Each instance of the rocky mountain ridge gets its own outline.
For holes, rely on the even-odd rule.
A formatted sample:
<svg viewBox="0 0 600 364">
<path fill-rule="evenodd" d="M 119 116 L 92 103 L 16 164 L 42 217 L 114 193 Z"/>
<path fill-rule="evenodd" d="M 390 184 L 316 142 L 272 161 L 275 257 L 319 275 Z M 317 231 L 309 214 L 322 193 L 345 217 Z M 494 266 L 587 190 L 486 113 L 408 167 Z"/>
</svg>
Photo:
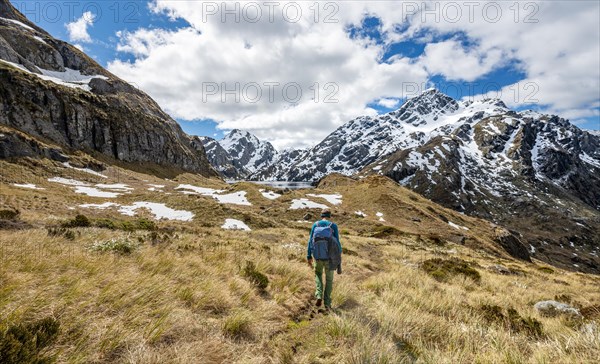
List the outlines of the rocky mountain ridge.
<svg viewBox="0 0 600 364">
<path fill-rule="evenodd" d="M 269 142 L 261 141 L 257 137 L 246 131 L 234 129 L 219 141 L 209 137 L 198 137 L 204 146 L 209 160 L 216 170 L 220 172 L 224 178 L 240 180 L 249 178 L 253 174 L 267 169 L 273 165 L 277 165 L 279 154 Z"/>
<path fill-rule="evenodd" d="M 542 114 L 531 111 L 518 112 L 510 109 L 500 100 L 457 101 L 433 88 L 404 103 L 398 110 L 373 117 L 360 117 L 346 123 L 312 148 L 283 155 L 273 164 L 250 175 L 248 179 L 265 180 L 316 181 L 333 172 L 361 177 L 373 174 L 385 175 L 438 203 L 464 213 L 485 218 L 513 230 L 516 237 L 525 243 L 531 253 L 547 261 L 557 260 L 574 267 L 599 268 L 597 259 L 600 237 L 600 138 L 593 133 L 582 130 L 559 116 Z"/>
<path fill-rule="evenodd" d="M 161 171 L 168 174 L 184 171 L 211 176 L 217 175 L 208 162 L 201 146 L 192 147 L 192 139 L 146 94 L 110 73 L 78 49 L 67 43 L 54 38 L 28 20 L 12 6 L 8 0 L 0 0 L 0 105 L 0 125 L 5 126 L 0 142 L 1 158 L 35 157 L 40 148 L 24 144 L 16 131 L 22 132 L 41 142 L 49 142 L 58 146 L 62 151 L 51 154 L 60 160 L 69 159 L 65 155 L 78 151 L 83 151 L 99 159 L 122 163 L 132 168 Z"/>
</svg>

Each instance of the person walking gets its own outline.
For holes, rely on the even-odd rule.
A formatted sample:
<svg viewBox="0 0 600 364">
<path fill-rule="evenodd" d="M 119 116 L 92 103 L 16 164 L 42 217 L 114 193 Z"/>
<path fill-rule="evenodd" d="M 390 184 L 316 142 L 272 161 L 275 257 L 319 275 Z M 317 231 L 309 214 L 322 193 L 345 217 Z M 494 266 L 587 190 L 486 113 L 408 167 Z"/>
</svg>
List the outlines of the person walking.
<svg viewBox="0 0 600 364">
<path fill-rule="evenodd" d="M 333 284 L 334 270 L 341 274 L 341 260 L 342 248 L 340 240 L 338 226 L 330 220 L 331 216 L 331 212 L 327 207 L 321 211 L 321 219 L 313 224 L 308 242 L 307 255 L 307 262 L 310 267 L 314 268 L 316 288 L 315 292 L 316 306 L 320 307 L 324 300 L 325 309 L 331 309 L 331 295 L 333 288 Z M 323 283 L 323 273 L 325 273 L 325 286 Z"/>
</svg>

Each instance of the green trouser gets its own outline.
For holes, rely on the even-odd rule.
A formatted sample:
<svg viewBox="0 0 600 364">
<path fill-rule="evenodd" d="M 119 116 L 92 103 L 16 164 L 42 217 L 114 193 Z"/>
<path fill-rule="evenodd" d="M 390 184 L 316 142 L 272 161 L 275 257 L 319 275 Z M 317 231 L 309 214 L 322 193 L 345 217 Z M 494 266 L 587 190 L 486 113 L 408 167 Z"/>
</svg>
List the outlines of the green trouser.
<svg viewBox="0 0 600 364">
<path fill-rule="evenodd" d="M 315 297 L 318 299 L 324 299 L 325 307 L 331 307 L 331 295 L 333 287 L 333 283 L 334 271 L 329 269 L 329 260 L 315 260 L 314 269 L 315 267 L 315 278 L 316 286 Z M 324 294 L 323 298 L 323 270 L 325 270 L 326 282 Z"/>
</svg>

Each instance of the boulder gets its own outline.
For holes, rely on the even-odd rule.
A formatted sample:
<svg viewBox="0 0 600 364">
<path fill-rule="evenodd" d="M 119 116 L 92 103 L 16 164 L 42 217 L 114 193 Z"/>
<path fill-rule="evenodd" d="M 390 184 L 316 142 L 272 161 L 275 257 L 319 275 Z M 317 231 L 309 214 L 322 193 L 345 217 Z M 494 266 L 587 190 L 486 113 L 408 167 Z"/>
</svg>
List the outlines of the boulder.
<svg viewBox="0 0 600 364">
<path fill-rule="evenodd" d="M 545 301 L 540 301 L 535 304 L 534 308 L 541 316 L 548 317 L 555 317 L 561 315 L 569 317 L 577 318 L 582 316 L 579 310 L 567 304 L 552 300 Z"/>
</svg>

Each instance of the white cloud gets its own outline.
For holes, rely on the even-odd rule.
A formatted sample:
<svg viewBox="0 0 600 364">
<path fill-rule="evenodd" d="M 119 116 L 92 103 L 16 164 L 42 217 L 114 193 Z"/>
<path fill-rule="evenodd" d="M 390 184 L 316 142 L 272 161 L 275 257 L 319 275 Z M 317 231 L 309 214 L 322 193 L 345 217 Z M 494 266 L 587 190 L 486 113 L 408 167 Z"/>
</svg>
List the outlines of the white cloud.
<svg viewBox="0 0 600 364">
<path fill-rule="evenodd" d="M 73 22 L 65 24 L 68 34 L 70 42 L 81 42 L 88 43 L 92 41 L 92 39 L 88 32 L 88 27 L 92 26 L 95 19 L 95 15 L 89 11 L 82 14 L 81 18 L 80 18 Z"/>
<path fill-rule="evenodd" d="M 349 38 L 343 23 L 315 23 L 310 21 L 309 4 L 303 2 L 305 18 L 295 24 L 278 19 L 271 23 L 266 19 L 257 24 L 228 22 L 222 24 L 220 17 L 203 22 L 201 8 L 197 2 L 157 2 L 158 9 L 170 11 L 171 16 L 181 16 L 195 26 L 172 31 L 141 29 L 132 33 L 121 33 L 119 49 L 133 54 L 137 57 L 134 63 L 115 61 L 109 64 L 109 70 L 129 81 L 133 81 L 152 96 L 173 116 L 187 120 L 211 118 L 217 121 L 222 129 L 240 128 L 250 130 L 259 137 L 272 141 L 278 148 L 311 146 L 349 119 L 366 114 L 373 114 L 374 110 L 365 108 L 368 103 L 379 99 L 381 94 L 401 96 L 403 83 L 425 83 L 428 75 L 422 66 L 411 63 L 409 59 L 398 57 L 391 63 L 379 63 L 384 46 Z M 206 97 L 207 86 L 222 88 L 224 82 L 227 89 L 233 89 L 239 83 L 239 93 L 254 98 L 257 83 L 263 95 L 258 102 L 236 102 L 233 96 L 226 95 L 226 102 L 222 102 L 221 92 Z M 296 93 L 296 84 L 302 92 L 302 98 L 297 102 L 289 102 Z M 268 82 L 279 82 L 270 100 Z M 288 87 L 288 100 L 284 96 L 284 86 Z"/>
<path fill-rule="evenodd" d="M 449 34 L 460 32 L 476 42 L 476 46 L 462 56 L 460 50 L 453 54 L 448 51 L 447 58 L 434 62 L 437 71 L 449 78 L 468 79 L 493 67 L 494 61 L 488 64 L 473 62 L 477 58 L 484 60 L 499 49 L 502 53 L 499 63 L 514 59 L 526 79 L 502 88 L 499 95 L 508 105 L 513 107 L 537 103 L 543 112 L 556 113 L 567 118 L 584 113 L 592 117 L 596 116 L 598 106 L 600 87 L 600 2 L 578 1 L 533 1 L 528 3 L 498 2 L 476 2 L 475 21 L 470 22 L 468 16 L 463 16 L 458 22 L 436 21 L 427 22 L 413 21 L 403 35 L 405 39 L 426 30 L 441 34 Z M 482 11 L 486 4 L 492 4 L 489 9 L 500 6 L 502 15 L 497 22 L 486 21 Z M 471 64 L 474 71 L 470 71 L 460 63 L 465 61 Z M 453 63 L 445 67 L 439 63 L 445 62 Z M 469 60 L 469 52 L 475 56 Z M 495 15 L 491 9 L 488 14 Z M 515 4 L 519 10 L 517 14 Z"/>
<path fill-rule="evenodd" d="M 399 104 L 400 100 L 391 98 L 383 98 L 379 100 L 378 100 L 377 104 L 380 106 L 390 109 L 396 108 Z"/>
<path fill-rule="evenodd" d="M 598 101 L 600 73 L 599 7 L 597 2 L 530 2 L 535 8 L 521 7 L 516 21 L 512 2 L 489 2 L 502 6 L 502 15 L 497 22 L 489 21 L 494 9 L 482 14 L 487 2 L 477 2 L 472 22 L 465 6 L 458 21 L 448 21 L 447 2 L 427 3 L 427 6 L 442 6 L 439 21 L 423 12 L 412 15 L 404 2 L 395 7 L 390 1 L 337 2 L 338 10 L 321 8 L 319 22 L 315 23 L 311 3 L 295 2 L 302 6 L 303 17 L 297 22 L 285 21 L 282 16 L 283 1 L 275 10 L 273 22 L 268 18 L 268 8 L 262 7 L 263 15 L 256 23 L 243 18 L 236 22 L 233 15 L 227 15 L 224 23 L 221 3 L 193 1 L 157 1 L 153 3 L 154 10 L 174 18 L 183 18 L 193 26 L 176 30 L 148 29 L 119 33 L 119 50 L 136 56 L 135 62 L 112 61 L 108 69 L 126 80 L 134 82 L 153 97 L 173 116 L 187 120 L 214 119 L 222 129 L 243 128 L 273 142 L 278 147 L 306 147 L 321 139 L 342 123 L 354 117 L 375 112 L 365 106 L 371 102 L 382 102 L 391 106 L 393 98 L 407 96 L 403 87 L 410 83 L 425 84 L 432 75 L 441 75 L 450 80 L 474 81 L 509 62 L 517 64 L 527 80 L 502 89 L 502 98 L 510 105 L 517 106 L 535 99 L 548 110 L 578 115 Z M 471 41 L 467 49 L 454 37 L 428 44 L 423 55 L 415 59 L 395 56 L 386 63 L 380 63 L 386 46 L 393 41 L 441 39 L 437 35 L 452 35 L 459 33 Z M 380 17 L 384 44 L 377 44 L 366 39 L 349 39 L 346 29 L 349 24 L 359 25 L 365 14 Z M 203 98 L 209 86 L 234 88 L 238 82 L 241 94 L 245 85 L 250 97 L 254 95 L 253 81 L 261 85 L 262 97 L 259 102 L 236 102 L 230 94 L 223 103 L 219 94 Z M 287 102 L 282 94 L 282 86 L 296 82 L 303 92 L 303 98 L 295 103 Z M 338 86 L 335 103 L 324 103 L 323 99 L 332 88 L 325 90 L 324 85 L 330 81 Z M 265 82 L 279 82 L 274 98 L 270 100 Z M 315 82 L 319 84 L 318 103 L 311 99 Z M 323 18 L 333 10 L 335 23 L 325 23 Z M 214 15 L 208 7 L 218 5 Z M 419 9 L 425 2 L 413 2 Z M 229 10 L 236 5 L 227 2 Z M 538 19 L 537 23 L 523 22 Z"/>
<path fill-rule="evenodd" d="M 466 49 L 458 42 L 454 40 L 427 44 L 424 53 L 419 60 L 431 74 L 439 74 L 444 76 L 451 81 L 466 81 L 471 82 L 488 73 L 495 68 L 501 65 L 504 58 L 502 52 L 497 49 L 493 49 L 482 52 L 476 49 Z"/>
</svg>

